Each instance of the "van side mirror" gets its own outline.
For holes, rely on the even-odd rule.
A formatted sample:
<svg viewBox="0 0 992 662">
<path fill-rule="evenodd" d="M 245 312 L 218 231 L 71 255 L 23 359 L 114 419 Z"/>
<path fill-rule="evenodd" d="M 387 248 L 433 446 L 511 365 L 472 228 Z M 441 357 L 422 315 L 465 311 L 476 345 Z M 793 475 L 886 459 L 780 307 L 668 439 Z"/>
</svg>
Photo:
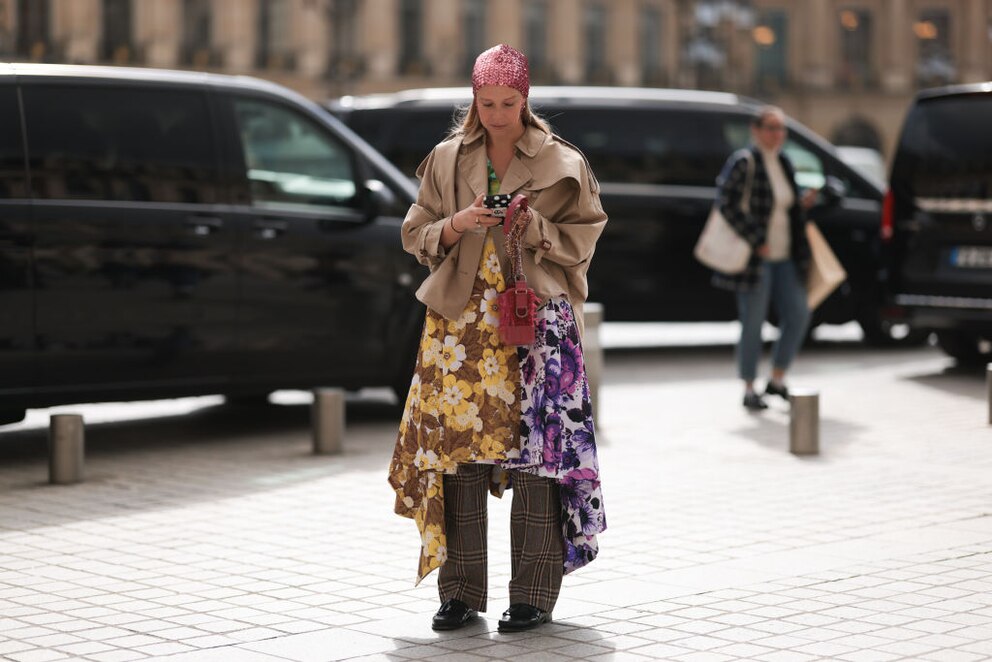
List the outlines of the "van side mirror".
<svg viewBox="0 0 992 662">
<path fill-rule="evenodd" d="M 820 190 L 820 206 L 825 207 L 832 207 L 838 204 L 846 195 L 846 187 L 842 180 L 837 177 L 829 174 L 825 179 L 823 187 Z"/>
<path fill-rule="evenodd" d="M 369 219 L 386 213 L 390 213 L 397 209 L 399 203 L 396 195 L 385 183 L 377 179 L 369 179 L 364 182 L 365 196 L 367 202 L 366 207 L 366 211 Z"/>
</svg>

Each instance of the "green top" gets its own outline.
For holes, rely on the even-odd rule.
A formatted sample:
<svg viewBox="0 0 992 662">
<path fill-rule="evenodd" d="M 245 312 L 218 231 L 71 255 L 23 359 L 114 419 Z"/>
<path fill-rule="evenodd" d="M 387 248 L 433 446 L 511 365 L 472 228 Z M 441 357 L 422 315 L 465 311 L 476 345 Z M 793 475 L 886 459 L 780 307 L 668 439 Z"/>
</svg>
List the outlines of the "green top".
<svg viewBox="0 0 992 662">
<path fill-rule="evenodd" d="M 488 195 L 495 195 L 499 193 L 501 183 L 497 177 L 490 160 L 487 158 L 488 188 Z"/>
</svg>

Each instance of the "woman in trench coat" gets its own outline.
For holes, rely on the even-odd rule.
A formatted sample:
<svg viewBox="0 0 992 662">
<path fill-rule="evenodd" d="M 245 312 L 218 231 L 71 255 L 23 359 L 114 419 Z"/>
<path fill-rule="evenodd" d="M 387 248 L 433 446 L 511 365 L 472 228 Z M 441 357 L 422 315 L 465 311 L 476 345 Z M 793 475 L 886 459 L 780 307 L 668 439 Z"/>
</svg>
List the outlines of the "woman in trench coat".
<svg viewBox="0 0 992 662">
<path fill-rule="evenodd" d="M 596 535 L 605 529 L 592 411 L 581 346 L 582 306 L 587 294 L 586 272 L 607 218 L 600 204 L 598 184 L 581 152 L 556 136 L 530 109 L 527 61 L 521 52 L 502 44 L 480 54 L 473 69 L 473 101 L 459 126 L 429 154 L 416 173 L 421 181 L 418 198 L 403 221 L 403 246 L 431 271 L 416 295 L 428 307 L 423 335 L 389 473 L 389 482 L 396 492 L 396 513 L 416 520 L 422 540 L 417 582 L 437 568 L 440 606 L 431 623 L 436 631 L 460 628 L 487 608 L 487 491 L 497 495 L 512 487 L 510 604 L 497 626 L 501 632 L 527 630 L 550 621 L 563 575 L 592 561 L 598 553 Z M 524 274 L 539 298 L 536 341 L 530 346 L 506 346 L 499 340 L 497 296 L 506 288 L 510 270 L 503 245 L 502 219 L 482 205 L 485 194 L 526 194 L 531 207 L 516 220 L 527 225 L 522 240 Z"/>
</svg>

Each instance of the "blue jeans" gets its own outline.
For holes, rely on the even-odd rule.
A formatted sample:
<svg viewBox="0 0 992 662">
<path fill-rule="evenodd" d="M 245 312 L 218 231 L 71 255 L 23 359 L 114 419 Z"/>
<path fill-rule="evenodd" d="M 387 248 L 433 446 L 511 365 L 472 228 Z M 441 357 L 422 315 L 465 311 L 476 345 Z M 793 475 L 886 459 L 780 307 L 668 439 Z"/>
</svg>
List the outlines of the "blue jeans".
<svg viewBox="0 0 992 662">
<path fill-rule="evenodd" d="M 803 342 L 811 314 L 806 303 L 806 292 L 793 261 L 786 260 L 763 263 L 758 283 L 751 291 L 737 293 L 737 303 L 739 318 L 741 322 L 741 336 L 737 349 L 738 372 L 741 379 L 749 382 L 755 380 L 762 347 L 761 331 L 769 309 L 769 304 L 773 302 L 779 321 L 780 335 L 774 346 L 772 356 L 773 368 L 784 370 L 788 368 Z"/>
</svg>

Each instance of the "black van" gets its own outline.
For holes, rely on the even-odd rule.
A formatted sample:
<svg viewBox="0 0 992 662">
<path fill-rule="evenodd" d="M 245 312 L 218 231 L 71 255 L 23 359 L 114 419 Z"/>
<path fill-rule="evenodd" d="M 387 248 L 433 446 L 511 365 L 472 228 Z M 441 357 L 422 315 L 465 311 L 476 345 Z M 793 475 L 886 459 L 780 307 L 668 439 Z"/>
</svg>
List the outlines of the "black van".
<svg viewBox="0 0 992 662">
<path fill-rule="evenodd" d="M 749 121 L 761 104 L 732 94 L 681 90 L 579 87 L 533 87 L 530 96 L 532 105 L 562 137 L 582 148 L 602 186 L 602 202 L 611 219 L 597 247 L 595 262 L 589 273 L 590 300 L 602 302 L 609 320 L 646 321 L 710 321 L 736 319 L 733 297 L 710 286 L 710 273 L 692 258 L 692 250 L 716 194 L 715 179 L 729 153 L 750 143 Z M 811 213 L 848 272 L 850 278 L 815 312 L 814 323 L 859 321 L 869 343 L 891 343 L 890 324 L 880 317 L 881 295 L 878 284 L 880 214 L 883 190 L 840 160 L 832 146 L 802 125 L 792 121 L 785 149 L 797 167 L 800 186 L 829 189 L 821 205 Z M 456 108 L 467 106 L 471 97 L 466 88 L 416 90 L 333 100 L 326 105 L 410 177 L 431 148 L 449 131 Z"/>
<path fill-rule="evenodd" d="M 889 190 L 885 198 L 882 232 L 886 248 L 888 288 L 893 306 L 887 311 L 893 319 L 910 321 L 917 327 L 936 330 L 938 342 L 945 352 L 965 363 L 985 363 L 992 360 L 992 175 L 992 82 L 939 88 L 920 92 L 909 109 L 894 159 Z"/>
<path fill-rule="evenodd" d="M 413 294 L 423 269 L 401 249 L 399 226 L 417 191 L 408 179 L 346 127 L 315 104 L 282 87 L 250 78 L 151 70 L 73 66 L 0 64 L 0 415 L 5 422 L 18 419 L 26 408 L 68 403 L 220 393 L 236 396 L 260 395 L 281 387 L 398 385 L 408 381 L 423 310 Z"/>
</svg>

